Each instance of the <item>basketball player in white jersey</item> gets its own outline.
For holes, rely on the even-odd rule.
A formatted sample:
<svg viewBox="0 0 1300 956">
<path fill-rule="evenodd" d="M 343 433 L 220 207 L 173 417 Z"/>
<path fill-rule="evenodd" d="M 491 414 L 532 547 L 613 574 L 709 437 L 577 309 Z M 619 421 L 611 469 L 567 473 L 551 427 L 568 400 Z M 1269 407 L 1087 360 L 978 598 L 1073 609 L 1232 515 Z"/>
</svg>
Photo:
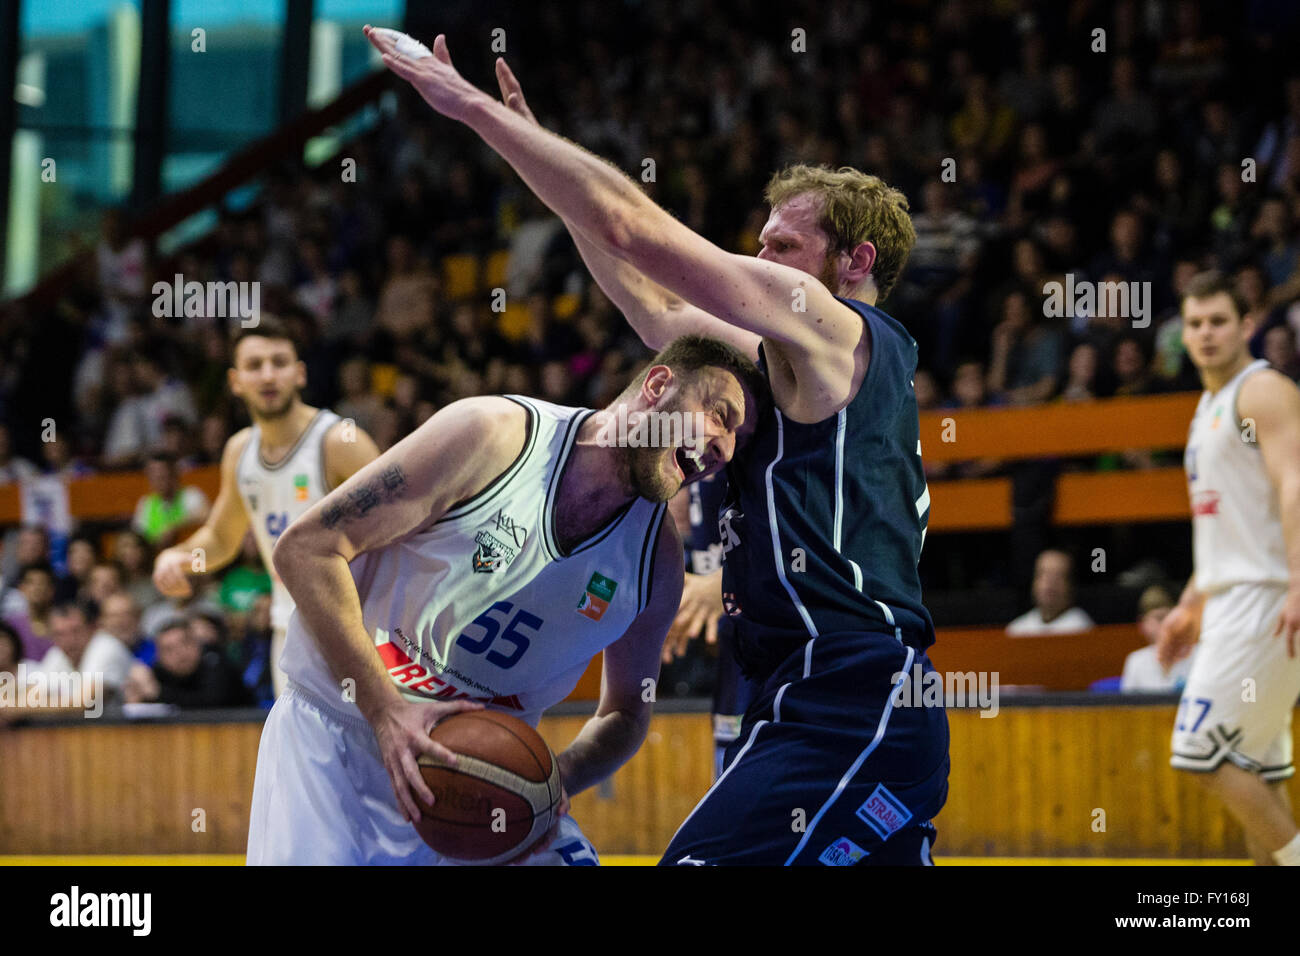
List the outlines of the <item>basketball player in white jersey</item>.
<svg viewBox="0 0 1300 956">
<path fill-rule="evenodd" d="M 1191 424 L 1185 459 L 1193 517 L 1194 571 L 1177 607 L 1165 617 L 1157 646 L 1159 661 L 1166 668 L 1189 652 L 1199 633 L 1199 648 L 1184 688 L 1172 742 L 1172 767 L 1192 772 L 1224 804 L 1243 827 L 1252 857 L 1260 864 L 1300 865 L 1300 838 L 1287 795 L 1286 782 L 1294 773 L 1291 732 L 1292 711 L 1300 694 L 1300 474 L 1300 391 L 1288 378 L 1251 357 L 1247 345 L 1256 328 L 1224 279 L 1208 273 L 1191 282 L 1182 300 L 1183 342 L 1206 387 Z"/>
<path fill-rule="evenodd" d="M 267 718 L 259 750 L 249 832 L 249 864 L 444 863 L 410 824 L 434 798 L 416 764 L 425 757 L 454 762 L 455 756 L 427 736 L 439 718 L 487 705 L 536 725 L 543 711 L 568 695 L 596 653 L 604 650 L 601 696 L 595 715 L 558 758 L 566 798 L 606 778 L 634 754 L 647 732 L 663 640 L 678 607 L 684 574 L 681 542 L 672 521 L 663 521 L 667 502 L 683 484 L 718 472 L 755 427 L 765 383 L 751 361 L 724 342 L 685 336 L 667 346 L 605 411 L 563 407 L 518 396 L 469 398 L 450 405 L 314 506 L 282 535 L 273 555 L 276 566 L 295 601 L 283 662 L 290 684 Z M 597 853 L 566 814 L 527 862 L 531 864 L 595 865 Z M 673 415 L 695 424 L 651 446 L 637 424 L 670 423 Z"/>
<path fill-rule="evenodd" d="M 205 523 L 186 540 L 156 556 L 153 580 L 160 593 L 170 597 L 191 596 L 190 573 L 215 571 L 231 563 L 239 554 L 246 533 L 251 527 L 264 565 L 272 575 L 272 682 L 277 697 L 286 686 L 279 662 L 294 602 L 273 569 L 272 553 L 276 540 L 286 527 L 334 488 L 378 456 L 378 448 L 367 433 L 328 410 L 305 405 L 299 396 L 306 383 L 306 370 L 286 325 L 274 316 L 263 315 L 257 326 L 240 330 L 234 339 L 233 366 L 227 371 L 231 393 L 243 400 L 254 424 L 230 436 L 222 454 L 220 491 Z"/>
</svg>

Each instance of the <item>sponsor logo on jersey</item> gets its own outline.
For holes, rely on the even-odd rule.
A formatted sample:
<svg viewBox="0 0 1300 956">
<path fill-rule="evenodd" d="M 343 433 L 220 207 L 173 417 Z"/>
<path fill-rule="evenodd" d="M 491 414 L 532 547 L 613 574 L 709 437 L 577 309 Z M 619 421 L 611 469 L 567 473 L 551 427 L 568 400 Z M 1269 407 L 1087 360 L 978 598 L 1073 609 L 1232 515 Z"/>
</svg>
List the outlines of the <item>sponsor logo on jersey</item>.
<svg viewBox="0 0 1300 956">
<path fill-rule="evenodd" d="M 857 816 L 875 830 L 882 838 L 886 838 L 907 824 L 912 817 L 911 812 L 882 784 L 877 786 L 871 795 L 855 812 Z"/>
<path fill-rule="evenodd" d="M 467 699 L 502 708 L 523 711 L 523 707 L 517 695 L 497 695 L 491 694 L 476 696 L 462 690 L 448 679 L 451 670 L 444 670 L 442 676 L 434 675 L 430 669 L 413 661 L 407 653 L 393 641 L 376 645 L 376 649 L 391 678 L 403 691 L 439 700 Z M 410 641 L 402 633 L 400 628 L 395 628 L 394 633 L 405 641 Z"/>
<path fill-rule="evenodd" d="M 475 536 L 477 548 L 472 558 L 472 567 L 474 572 L 489 573 L 504 569 L 515 557 L 517 552 L 488 531 L 480 530 Z"/>
<path fill-rule="evenodd" d="M 818 862 L 828 866 L 852 866 L 867 856 L 867 852 L 846 837 L 840 837 L 825 849 L 818 858 Z"/>
<path fill-rule="evenodd" d="M 578 614 L 599 622 L 613 598 L 618 583 L 598 573 L 593 574 L 577 607 Z"/>
<path fill-rule="evenodd" d="M 1219 514 L 1220 492 L 1208 490 L 1195 493 L 1193 498 L 1192 511 L 1194 516 L 1214 516 Z"/>
<path fill-rule="evenodd" d="M 1215 430 L 1219 427 L 1223 408 L 1221 405 L 1214 408 L 1213 413 L 1213 418 L 1210 426 L 1211 430 Z"/>
<path fill-rule="evenodd" d="M 295 500 L 301 502 L 309 500 L 309 495 L 308 478 L 307 474 L 303 473 L 294 475 L 293 483 L 295 490 Z"/>
</svg>

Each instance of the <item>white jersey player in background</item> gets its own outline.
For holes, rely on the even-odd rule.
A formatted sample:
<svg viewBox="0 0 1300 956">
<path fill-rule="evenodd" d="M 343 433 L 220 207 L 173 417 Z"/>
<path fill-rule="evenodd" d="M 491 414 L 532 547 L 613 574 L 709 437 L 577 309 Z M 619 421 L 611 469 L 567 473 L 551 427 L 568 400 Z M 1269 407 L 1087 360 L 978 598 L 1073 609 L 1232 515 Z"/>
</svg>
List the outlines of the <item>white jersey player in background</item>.
<svg viewBox="0 0 1300 956">
<path fill-rule="evenodd" d="M 233 344 L 232 368 L 228 370 L 228 384 L 233 394 L 244 401 L 253 424 L 229 437 L 222 454 L 220 491 L 205 523 L 187 539 L 156 557 L 153 580 L 160 592 L 169 597 L 189 597 L 193 591 L 187 575 L 217 571 L 238 557 L 247 531 L 251 528 L 264 564 L 272 578 L 272 638 L 270 662 L 276 696 L 285 688 L 284 674 L 279 664 L 293 600 L 272 567 L 272 550 L 284 529 L 326 494 L 380 454 L 370 435 L 332 412 L 303 404 L 299 394 L 306 384 L 306 370 L 287 327 L 279 319 L 264 314 L 257 326 L 239 330 Z"/>
<path fill-rule="evenodd" d="M 455 755 L 428 738 L 434 723 L 450 714 L 487 705 L 536 725 L 543 711 L 568 695 L 596 653 L 605 650 L 599 707 L 575 740 L 557 756 L 565 798 L 608 777 L 635 753 L 647 733 L 663 640 L 679 604 L 683 578 L 682 544 L 664 505 L 685 483 L 719 471 L 754 428 L 765 383 L 751 361 L 723 342 L 689 336 L 668 345 L 606 411 L 563 407 L 518 396 L 470 398 L 449 405 L 311 509 L 280 538 L 273 557 L 296 603 L 284 656 L 289 685 L 266 720 L 259 749 L 249 831 L 249 864 L 444 863 L 410 825 L 434 799 L 416 764 L 422 756 L 454 763 Z M 527 860 L 531 864 L 594 865 L 597 853 L 566 814 Z M 649 443 L 637 424 L 670 426 L 674 417 L 699 425 Z"/>
<path fill-rule="evenodd" d="M 1287 795 L 1286 780 L 1294 774 L 1291 733 L 1292 711 L 1300 694 L 1300 502 L 1300 388 L 1262 361 L 1253 361 L 1247 347 L 1256 327 L 1223 279 L 1210 273 L 1190 282 L 1182 302 L 1183 342 L 1206 387 L 1191 425 L 1185 459 L 1193 517 L 1194 573 L 1177 606 L 1164 619 L 1157 647 L 1161 665 L 1166 668 L 1190 651 L 1199 634 L 1197 654 L 1184 688 L 1172 742 L 1172 767 L 1193 772 L 1242 825 L 1251 856 L 1260 864 L 1300 865 L 1300 838 Z"/>
</svg>

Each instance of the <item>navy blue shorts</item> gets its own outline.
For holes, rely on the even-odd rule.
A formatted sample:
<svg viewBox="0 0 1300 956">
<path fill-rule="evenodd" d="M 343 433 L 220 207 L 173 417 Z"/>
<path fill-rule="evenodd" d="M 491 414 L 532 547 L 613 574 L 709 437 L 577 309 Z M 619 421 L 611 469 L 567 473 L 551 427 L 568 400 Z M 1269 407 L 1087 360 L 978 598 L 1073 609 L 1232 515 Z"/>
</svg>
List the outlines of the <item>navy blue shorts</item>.
<svg viewBox="0 0 1300 956">
<path fill-rule="evenodd" d="M 946 714 L 941 706 L 896 706 L 894 688 L 919 665 L 923 672 L 934 670 L 925 654 L 898 641 L 892 633 L 856 632 L 821 635 L 804 643 L 777 667 L 745 714 L 740 734 L 728 749 L 723 774 L 674 835 L 659 865 L 928 865 L 936 833 L 931 821 L 946 801 L 949 738 Z"/>
</svg>

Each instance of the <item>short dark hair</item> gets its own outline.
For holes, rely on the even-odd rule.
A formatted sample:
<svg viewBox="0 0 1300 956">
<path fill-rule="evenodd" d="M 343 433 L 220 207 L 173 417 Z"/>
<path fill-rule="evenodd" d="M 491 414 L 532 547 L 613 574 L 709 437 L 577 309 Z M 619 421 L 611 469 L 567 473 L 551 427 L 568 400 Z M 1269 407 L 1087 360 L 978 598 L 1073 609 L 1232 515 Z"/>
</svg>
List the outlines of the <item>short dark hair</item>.
<svg viewBox="0 0 1300 956">
<path fill-rule="evenodd" d="M 55 603 L 50 610 L 51 615 L 65 616 L 71 613 L 80 613 L 88 625 L 94 626 L 99 618 L 99 605 L 93 599 L 86 597 L 79 597 L 61 600 Z"/>
<path fill-rule="evenodd" d="M 231 336 L 231 362 L 234 363 L 234 357 L 240 343 L 246 339 L 254 337 L 288 341 L 293 348 L 296 357 L 301 355 L 299 344 L 288 323 L 274 314 L 261 312 L 255 325 L 246 327 L 242 325 Z"/>
<path fill-rule="evenodd" d="M 15 662 L 21 661 L 24 657 L 24 649 L 22 639 L 15 628 L 2 618 L 0 618 L 0 642 L 9 642 L 14 649 L 14 658 Z"/>
<path fill-rule="evenodd" d="M 20 567 L 16 580 L 21 583 L 27 574 L 33 571 L 38 571 L 57 581 L 57 575 L 52 565 L 49 561 L 41 560 L 29 562 Z"/>
<path fill-rule="evenodd" d="M 755 401 L 756 422 L 761 419 L 771 401 L 770 390 L 765 376 L 755 363 L 734 346 L 720 340 L 698 335 L 684 335 L 673 340 L 656 354 L 637 374 L 623 394 L 638 390 L 644 383 L 650 369 L 658 365 L 667 366 L 676 375 L 690 376 L 707 368 L 718 368 L 735 376 Z"/>
<path fill-rule="evenodd" d="M 1232 302 L 1239 320 L 1245 317 L 1248 310 L 1247 304 L 1237 291 L 1233 282 L 1226 274 L 1216 271 L 1208 271 L 1197 274 L 1186 283 L 1179 307 L 1189 299 L 1204 299 L 1220 294 L 1227 294 Z"/>
</svg>

